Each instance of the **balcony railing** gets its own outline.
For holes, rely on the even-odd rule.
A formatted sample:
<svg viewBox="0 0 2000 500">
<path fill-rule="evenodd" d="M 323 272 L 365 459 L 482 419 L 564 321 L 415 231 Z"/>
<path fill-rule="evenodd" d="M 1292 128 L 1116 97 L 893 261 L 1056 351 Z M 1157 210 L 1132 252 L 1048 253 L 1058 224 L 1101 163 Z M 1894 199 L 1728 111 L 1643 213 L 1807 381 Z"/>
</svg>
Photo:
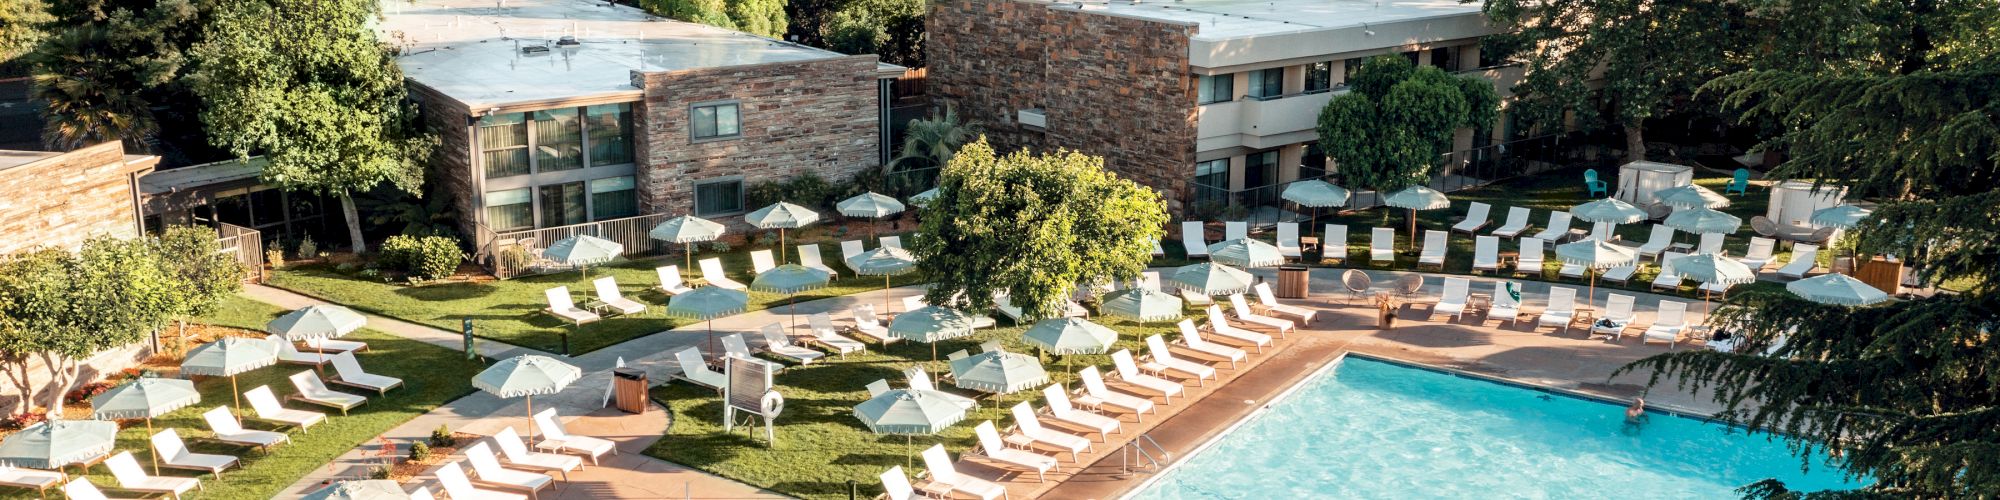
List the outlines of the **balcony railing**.
<svg viewBox="0 0 2000 500">
<path fill-rule="evenodd" d="M 1454 192 L 1481 186 L 1497 181 L 1559 169 L 1567 163 L 1558 146 L 1559 136 L 1543 136 L 1444 154 L 1431 176 L 1429 187 L 1444 192 Z M 1304 220 L 1312 213 L 1283 200 L 1280 195 L 1290 182 L 1238 190 L 1194 184 L 1185 218 L 1189 220 L 1222 220 L 1251 222 L 1253 226 Z M 1348 205 L 1338 210 L 1362 210 L 1382 205 L 1381 193 L 1356 189 Z M 1337 168 L 1326 179 L 1338 185 Z M 1316 178 L 1302 178 L 1291 182 L 1311 180 Z"/>
</svg>

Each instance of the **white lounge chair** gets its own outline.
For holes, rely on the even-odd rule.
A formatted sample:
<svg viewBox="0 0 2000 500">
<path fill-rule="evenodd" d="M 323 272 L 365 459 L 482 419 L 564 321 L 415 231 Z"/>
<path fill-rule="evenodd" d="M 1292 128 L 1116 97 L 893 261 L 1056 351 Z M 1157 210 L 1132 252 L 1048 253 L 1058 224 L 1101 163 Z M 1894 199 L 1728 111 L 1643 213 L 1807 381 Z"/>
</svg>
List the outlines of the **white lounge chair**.
<svg viewBox="0 0 2000 500">
<path fill-rule="evenodd" d="M 1091 366 L 1079 370 L 1078 376 L 1083 386 L 1083 393 L 1075 399 L 1078 404 L 1101 409 L 1107 406 L 1117 408 L 1133 414 L 1137 420 L 1143 421 L 1142 414 L 1155 411 L 1155 405 L 1151 399 L 1113 391 L 1106 386 L 1097 367 Z"/>
<path fill-rule="evenodd" d="M 864 385 L 871 398 L 879 396 L 893 389 L 886 379 L 879 379 Z"/>
<path fill-rule="evenodd" d="M 1248 223 L 1244 221 L 1225 221 L 1225 237 L 1223 241 L 1229 241 L 1249 238 Z"/>
<path fill-rule="evenodd" d="M 300 352 L 292 342 L 276 335 L 266 335 L 265 339 L 277 348 L 280 362 L 295 364 L 319 366 L 331 361 L 333 355 L 315 352 Z"/>
<path fill-rule="evenodd" d="M 1724 255 L 1724 235 L 1721 233 L 1704 233 L 1700 235 L 1699 243 L 1694 253 L 1698 255 L 1701 254 L 1707 254 Z"/>
<path fill-rule="evenodd" d="M 656 274 L 660 284 L 656 289 L 670 296 L 690 292 L 694 290 L 686 285 L 676 265 L 669 265 L 656 268 Z"/>
<path fill-rule="evenodd" d="M 545 290 L 545 296 L 548 306 L 544 311 L 577 325 L 593 322 L 601 319 L 599 315 L 593 312 L 576 307 L 568 288 L 563 285 Z"/>
<path fill-rule="evenodd" d="M 778 357 L 795 361 L 801 364 L 809 364 L 824 357 L 824 353 L 794 344 L 779 323 L 771 323 L 764 326 L 760 331 L 764 338 L 766 351 Z"/>
<path fill-rule="evenodd" d="M 500 450 L 501 457 L 509 463 L 518 467 L 534 470 L 560 472 L 564 481 L 568 481 L 568 472 L 582 468 L 582 458 L 575 456 L 531 451 L 526 445 L 524 439 L 509 425 L 491 437 Z"/>
<path fill-rule="evenodd" d="M 365 350 L 368 346 L 365 342 L 327 338 L 310 338 L 303 341 L 306 346 L 315 352 L 335 354 Z"/>
<path fill-rule="evenodd" d="M 538 496 L 539 490 L 552 485 L 555 479 L 545 474 L 504 468 L 486 442 L 479 442 L 462 450 L 478 479 L 482 482 L 507 488 L 527 491 L 531 497 Z"/>
<path fill-rule="evenodd" d="M 1121 349 L 1112 354 L 1114 366 L 1121 380 L 1129 385 L 1159 393 L 1170 402 L 1172 396 L 1181 394 L 1185 389 L 1182 384 L 1154 376 L 1141 373 L 1130 351 Z"/>
<path fill-rule="evenodd" d="M 1508 286 L 1513 284 L 1513 282 L 1503 280 L 1494 282 L 1491 304 L 1486 316 L 1487 319 L 1503 319 L 1511 325 L 1517 321 L 1522 314 L 1521 303 L 1518 297 L 1518 292 L 1509 290 Z M 1517 285 L 1514 290 L 1519 290 Z"/>
<path fill-rule="evenodd" d="M 776 267 L 775 259 L 772 253 L 769 249 L 761 249 L 750 252 L 753 268 L 753 274 L 760 275 Z"/>
<path fill-rule="evenodd" d="M 1275 245 L 1282 257 L 1294 260 L 1302 258 L 1300 245 L 1298 224 L 1294 222 L 1282 222 L 1277 224 Z"/>
<path fill-rule="evenodd" d="M 866 345 L 855 340 L 841 335 L 826 313 L 816 313 L 808 317 L 808 323 L 813 335 L 812 343 L 844 357 L 845 354 L 852 352 L 865 352 Z"/>
<path fill-rule="evenodd" d="M 427 486 L 418 486 L 416 489 L 409 492 L 410 500 L 435 500 Z"/>
<path fill-rule="evenodd" d="M 827 272 L 830 278 L 836 278 L 840 275 L 835 269 L 826 265 L 823 261 L 819 245 L 815 244 L 804 244 L 796 247 L 798 257 L 800 261 L 800 265 L 807 268 L 821 270 Z"/>
<path fill-rule="evenodd" d="M 252 409 L 256 419 L 279 424 L 298 427 L 303 431 L 325 420 L 325 414 L 317 412 L 284 408 L 267 384 L 254 388 L 244 394 Z"/>
<path fill-rule="evenodd" d="M 573 453 L 590 459 L 593 465 L 598 464 L 598 458 L 607 453 L 615 455 L 619 453 L 614 442 L 594 437 L 569 434 L 563 425 L 555 409 L 551 408 L 540 411 L 532 417 L 542 440 L 534 445 L 536 449 L 561 453 Z"/>
<path fill-rule="evenodd" d="M 1323 263 L 1330 263 L 1343 262 L 1347 259 L 1349 251 L 1347 226 L 1340 224 L 1326 224 L 1324 228 L 1324 236 L 1321 242 L 1321 257 Z"/>
<path fill-rule="evenodd" d="M 1662 300 L 1659 305 L 1658 312 L 1654 321 L 1642 334 L 1642 344 L 1654 341 L 1661 341 L 1669 344 L 1670 350 L 1679 341 L 1681 334 L 1687 326 L 1685 315 L 1687 307 L 1687 302 Z"/>
<path fill-rule="evenodd" d="M 1089 440 L 1083 437 L 1054 430 L 1042 426 L 1030 402 L 1024 401 L 1010 408 L 1011 416 L 1015 419 L 1015 432 L 1037 444 L 1048 446 L 1072 453 L 1072 463 L 1080 460 L 1080 452 L 1093 450 L 1094 447 Z"/>
<path fill-rule="evenodd" d="M 195 453 L 189 451 L 175 429 L 167 428 L 150 437 L 151 445 L 161 467 L 206 472 L 215 474 L 219 477 L 223 471 L 240 463 L 238 458 L 226 455 Z"/>
<path fill-rule="evenodd" d="M 1818 249 L 1817 245 L 1799 243 L 1794 245 L 1789 261 L 1776 271 L 1777 275 L 1795 279 L 1802 279 L 1815 268 Z"/>
<path fill-rule="evenodd" d="M 1053 384 L 1043 389 L 1047 409 L 1054 420 L 1064 424 L 1099 433 L 1102 441 L 1108 442 L 1108 435 L 1119 431 L 1123 424 L 1119 420 L 1103 415 L 1083 411 L 1073 407 L 1067 393 L 1061 384 Z"/>
<path fill-rule="evenodd" d="M 727 384 L 727 378 L 721 373 L 709 368 L 700 350 L 695 347 L 689 347 L 674 353 L 674 357 L 682 372 L 675 377 L 702 386 L 718 390 L 724 389 Z"/>
<path fill-rule="evenodd" d="M 147 474 L 128 450 L 109 457 L 105 463 L 121 489 L 150 493 L 166 494 L 177 500 L 183 493 L 201 488 L 199 480 L 194 478 L 157 476 Z"/>
<path fill-rule="evenodd" d="M 1615 267 L 1604 270 L 1599 274 L 1598 279 L 1612 283 L 1628 283 L 1637 270 L 1637 260 L 1625 265 Z"/>
<path fill-rule="evenodd" d="M 1744 264 L 1754 272 L 1759 272 L 1774 260 L 1773 255 L 1775 250 L 1776 240 L 1763 237 L 1752 237 L 1748 246 L 1744 257 L 1737 260 Z"/>
<path fill-rule="evenodd" d="M 1528 229 L 1531 212 L 1528 208 L 1516 206 L 1510 208 L 1506 219 L 1502 226 L 1496 229 L 1490 234 L 1498 237 L 1515 238 Z"/>
<path fill-rule="evenodd" d="M 269 447 L 289 441 L 288 435 L 278 432 L 244 429 L 229 408 L 225 406 L 215 408 L 203 413 L 202 417 L 212 432 L 211 439 L 224 443 L 256 447 L 268 451 Z"/>
<path fill-rule="evenodd" d="M 1674 228 L 1660 224 L 1653 224 L 1651 230 L 1648 241 L 1637 249 L 1638 255 L 1642 258 L 1656 258 L 1670 246 L 1676 232 Z"/>
<path fill-rule="evenodd" d="M 1430 315 L 1434 316 L 1440 313 L 1450 314 L 1456 319 L 1462 318 L 1469 299 L 1469 280 L 1462 277 L 1449 277 L 1444 280 L 1443 290 L 1439 300 L 1432 308 Z"/>
<path fill-rule="evenodd" d="M 1235 327 L 1229 324 L 1224 318 L 1223 312 L 1218 305 L 1209 305 L 1205 311 L 1208 316 L 1210 331 L 1221 337 L 1256 347 L 1261 353 L 1261 348 L 1272 343 L 1272 338 L 1264 334 Z"/>
<path fill-rule="evenodd" d="M 67 500 L 114 500 L 106 495 L 100 490 L 86 477 L 78 477 L 63 484 L 62 489 Z"/>
<path fill-rule="evenodd" d="M 1233 311 L 1238 321 L 1277 331 L 1281 337 L 1294 328 L 1294 323 L 1289 320 L 1268 316 L 1260 315 L 1253 312 L 1241 294 L 1230 294 L 1229 299 Z"/>
<path fill-rule="evenodd" d="M 768 372 L 775 373 L 785 368 L 782 364 L 761 359 L 754 356 L 742 333 L 735 333 L 721 337 L 721 342 L 727 357 L 745 360 L 765 367 Z"/>
<path fill-rule="evenodd" d="M 1687 256 L 1687 254 L 1675 252 L 1662 253 L 1661 266 L 1661 271 L 1651 283 L 1649 289 L 1654 290 L 1664 289 L 1670 291 L 1677 291 L 1681 285 L 1683 280 L 1681 276 L 1673 271 L 1674 261 Z"/>
<path fill-rule="evenodd" d="M 21 468 L 0 464 L 0 486 L 9 486 L 33 490 L 45 498 L 46 490 L 70 480 L 67 475 L 60 472 L 35 469 Z M 86 479 L 78 478 L 72 482 L 88 483 Z"/>
<path fill-rule="evenodd" d="M 723 268 L 719 258 L 710 258 L 697 261 L 704 280 L 709 285 L 739 291 L 747 290 L 747 286 L 741 283 L 728 278 Z"/>
<path fill-rule="evenodd" d="M 843 264 L 852 270 L 852 263 L 853 258 L 866 252 L 863 242 L 858 240 L 847 240 L 840 243 Z"/>
<path fill-rule="evenodd" d="M 912 500 L 917 495 L 916 490 L 901 466 L 893 466 L 878 476 L 884 488 L 887 500 Z"/>
<path fill-rule="evenodd" d="M 1057 469 L 1057 462 L 1055 458 L 1025 450 L 1008 447 L 998 432 L 993 422 L 988 420 L 975 427 L 975 434 L 981 454 L 987 458 L 1003 465 L 1009 465 L 1035 472 L 1039 482 L 1045 479 L 1045 473 L 1053 469 Z"/>
<path fill-rule="evenodd" d="M 1500 266 L 1498 255 L 1499 238 L 1492 236 L 1475 236 L 1475 253 L 1472 264 L 1472 271 L 1490 271 L 1498 273 Z"/>
<path fill-rule="evenodd" d="M 1614 230 L 1615 226 L 1613 223 L 1606 221 L 1600 221 L 1592 223 L 1592 228 L 1587 235 L 1588 238 L 1600 241 L 1611 241 L 1617 237 Z"/>
<path fill-rule="evenodd" d="M 1559 270 L 1558 274 L 1560 278 L 1575 278 L 1582 279 L 1588 270 L 1583 265 L 1567 262 L 1563 262 Z"/>
<path fill-rule="evenodd" d="M 1268 283 L 1260 282 L 1252 286 L 1258 300 L 1258 308 L 1264 312 L 1288 317 L 1294 319 L 1298 322 L 1309 323 L 1315 319 L 1317 311 L 1303 307 L 1284 304 L 1278 302 Z"/>
<path fill-rule="evenodd" d="M 1448 250 L 1448 232 L 1433 230 L 1426 230 L 1423 247 L 1417 264 L 1419 269 L 1425 266 L 1434 266 L 1441 271 L 1444 267 Z"/>
<path fill-rule="evenodd" d="M 336 378 L 332 380 L 333 383 L 377 392 L 382 394 L 403 384 L 403 379 L 365 372 L 351 352 L 336 354 L 332 360 L 335 371 Z"/>
<path fill-rule="evenodd" d="M 1567 287 L 1550 287 L 1548 303 L 1538 318 L 1538 326 L 1557 326 L 1566 332 L 1569 326 L 1575 317 L 1575 307 L 1576 289 Z"/>
<path fill-rule="evenodd" d="M 350 410 L 367 402 L 367 397 L 335 391 L 325 386 L 313 371 L 301 371 L 287 377 L 298 392 L 287 397 L 288 400 L 294 400 L 340 410 L 344 416 Z"/>
<path fill-rule="evenodd" d="M 1153 240 L 1151 254 L 1154 257 L 1161 257 L 1165 255 L 1164 249 L 1163 249 L 1160 238 L 1156 238 Z"/>
<path fill-rule="evenodd" d="M 1519 240 L 1519 252 L 1515 265 L 1515 274 L 1527 274 L 1533 276 L 1540 276 L 1544 272 L 1545 240 L 1538 238 L 1524 238 Z"/>
<path fill-rule="evenodd" d="M 1548 223 L 1543 230 L 1535 234 L 1533 238 L 1549 241 L 1561 241 L 1568 236 L 1573 221 L 1572 214 L 1565 211 L 1551 211 Z"/>
<path fill-rule="evenodd" d="M 1187 258 L 1192 259 L 1200 258 L 1204 259 L 1208 257 L 1207 248 L 1208 244 L 1205 238 L 1205 231 L 1204 224 L 1200 221 L 1183 221 L 1181 225 L 1182 231 L 1182 242 Z"/>
<path fill-rule="evenodd" d="M 1474 202 L 1469 205 L 1465 216 L 1457 223 L 1451 227 L 1451 231 L 1472 234 L 1489 223 L 1490 205 L 1480 202 Z"/>
<path fill-rule="evenodd" d="M 643 312 L 648 308 L 645 304 L 623 297 L 615 278 L 611 276 L 603 276 L 593 280 L 593 286 L 599 301 L 605 303 L 609 308 L 618 312 L 622 315 L 629 315 Z"/>
<path fill-rule="evenodd" d="M 881 236 L 879 239 L 879 246 L 887 248 L 896 248 L 900 249 L 904 248 L 900 241 L 900 237 L 892 235 L 890 236 Z"/>
<path fill-rule="evenodd" d="M 1608 296 L 1604 315 L 1591 326 L 1593 336 L 1606 336 L 1613 340 L 1622 340 L 1622 334 L 1630 325 L 1635 317 L 1634 305 L 1636 300 L 1634 296 L 1622 294 L 1613 293 Z"/>
<path fill-rule="evenodd" d="M 1390 228 L 1373 228 L 1371 232 L 1370 253 L 1370 262 L 1385 262 L 1394 263 L 1394 245 L 1395 231 Z"/>
<path fill-rule="evenodd" d="M 1183 319 L 1177 324 L 1182 335 L 1182 344 L 1187 348 L 1203 355 L 1224 360 L 1230 363 L 1233 370 L 1238 362 L 1247 359 L 1247 354 L 1241 349 L 1209 342 L 1202 339 L 1192 319 Z"/>
<path fill-rule="evenodd" d="M 461 467 L 460 462 L 455 461 L 446 464 L 436 471 L 438 483 L 447 495 L 453 500 L 526 500 L 528 496 L 499 491 L 482 489 L 474 486 Z"/>
<path fill-rule="evenodd" d="M 1164 376 L 1171 372 L 1197 380 L 1198 385 L 1205 385 L 1205 379 L 1217 378 L 1217 370 L 1213 366 L 1185 359 L 1180 359 L 1173 354 L 1161 335 L 1154 335 L 1146 338 L 1145 342 L 1148 348 L 1149 360 L 1137 365 L 1141 370 L 1159 376 Z"/>
<path fill-rule="evenodd" d="M 952 461 L 943 446 L 939 443 L 920 453 L 926 465 L 928 479 L 936 485 L 947 486 L 950 491 L 973 496 L 982 500 L 990 500 L 1009 496 L 1007 490 L 999 485 L 994 483 L 962 474 L 956 471 Z"/>
<path fill-rule="evenodd" d="M 855 324 L 853 332 L 859 336 L 876 341 L 886 347 L 901 339 L 889 335 L 886 325 L 877 317 L 874 304 L 870 303 L 864 303 L 851 308 Z"/>
<path fill-rule="evenodd" d="M 976 408 L 978 403 L 975 399 L 940 390 L 933 384 L 929 374 L 920 366 L 911 366 L 904 371 L 909 386 L 913 389 L 927 391 L 943 396 L 946 400 L 954 403 L 968 410 Z"/>
</svg>

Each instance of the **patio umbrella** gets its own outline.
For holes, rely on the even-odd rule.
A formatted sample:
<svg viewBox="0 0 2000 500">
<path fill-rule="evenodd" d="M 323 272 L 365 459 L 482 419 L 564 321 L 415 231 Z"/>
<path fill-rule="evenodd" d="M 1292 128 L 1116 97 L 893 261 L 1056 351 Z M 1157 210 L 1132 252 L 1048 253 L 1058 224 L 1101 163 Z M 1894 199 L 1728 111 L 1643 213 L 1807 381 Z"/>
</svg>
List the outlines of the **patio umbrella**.
<svg viewBox="0 0 2000 500">
<path fill-rule="evenodd" d="M 1071 354 L 1100 354 L 1108 351 L 1119 338 L 1119 332 L 1082 318 L 1068 317 L 1040 320 L 1023 333 L 1023 341 L 1051 354 L 1064 356 L 1065 372 L 1069 371 Z"/>
<path fill-rule="evenodd" d="M 326 304 L 308 306 L 285 314 L 267 323 L 266 332 L 280 337 L 285 341 L 300 341 L 336 338 L 347 334 L 364 326 L 366 322 L 365 317 L 343 306 Z M 322 350 L 316 344 L 314 348 L 316 355 L 323 355 Z M 315 371 L 323 374 L 323 368 L 315 364 Z"/>
<path fill-rule="evenodd" d="M 901 248 L 884 246 L 861 253 L 847 260 L 847 264 L 859 275 L 880 276 L 884 277 L 884 306 L 881 311 L 886 314 L 889 310 L 888 291 L 891 277 L 907 273 L 915 270 L 917 261 L 913 255 Z"/>
<path fill-rule="evenodd" d="M 1872 215 L 1872 210 L 1849 204 L 1844 204 L 1833 207 L 1816 210 L 1811 214 L 1809 221 L 1815 225 L 1845 229 L 1851 229 L 1858 226 L 1860 222 Z"/>
<path fill-rule="evenodd" d="M 693 243 L 715 240 L 726 232 L 726 227 L 718 223 L 697 217 L 684 215 L 662 222 L 649 231 L 649 238 L 684 245 L 684 253 L 686 257 L 686 266 L 683 270 L 693 269 L 692 261 Z"/>
<path fill-rule="evenodd" d="M 1632 223 L 1645 219 L 1646 215 L 1645 211 L 1626 202 L 1613 198 L 1604 198 L 1577 205 L 1569 211 L 1574 218 L 1595 223 L 1609 223 L 1614 225 Z M 1592 238 L 1608 240 L 1609 234 L 1593 234 Z"/>
<path fill-rule="evenodd" d="M 304 495 L 300 500 L 398 500 L 412 498 L 407 492 L 403 491 L 398 483 L 388 480 L 347 480 L 319 489 Z"/>
<path fill-rule="evenodd" d="M 1106 315 L 1131 319 L 1143 322 L 1155 322 L 1175 320 L 1183 316 L 1184 305 L 1183 300 L 1170 294 L 1144 287 L 1139 287 L 1113 292 L 1105 296 L 1101 309 Z"/>
<path fill-rule="evenodd" d="M 1415 185 L 1392 194 L 1385 198 L 1384 202 L 1387 206 L 1409 209 L 1408 215 L 1410 230 L 1411 248 L 1414 252 L 1415 239 L 1417 238 L 1415 212 L 1419 210 L 1428 210 L 1450 208 L 1450 200 L 1442 193 L 1422 185 Z"/>
<path fill-rule="evenodd" d="M 887 336 L 918 342 L 930 344 L 934 362 L 937 358 L 936 342 L 970 335 L 973 331 L 972 320 L 969 316 L 952 309 L 935 306 L 927 306 L 894 316 L 887 328 Z"/>
<path fill-rule="evenodd" d="M 1556 246 L 1557 259 L 1565 263 L 1585 266 L 1590 277 L 1590 294 L 1586 298 L 1586 306 L 1594 306 L 1594 285 L 1597 274 L 1596 270 L 1619 266 L 1631 263 L 1636 259 L 1637 255 L 1634 249 L 1596 239 L 1585 240 Z"/>
<path fill-rule="evenodd" d="M 906 436 L 906 447 L 910 446 L 911 436 L 935 434 L 965 418 L 966 410 L 943 394 L 913 389 L 896 389 L 884 392 L 861 403 L 854 408 L 854 415 L 873 433 Z M 906 448 L 906 464 L 910 462 L 909 448 Z"/>
<path fill-rule="evenodd" d="M 1219 263 L 1210 262 L 1190 265 L 1177 268 L 1167 280 L 1172 285 L 1183 290 L 1210 296 L 1244 293 L 1254 284 L 1255 278 L 1247 272 Z"/>
<path fill-rule="evenodd" d="M 278 355 L 278 348 L 267 340 L 238 337 L 224 337 L 212 342 L 201 345 L 188 354 L 181 365 L 182 373 L 193 376 L 222 376 L 230 378 L 232 386 L 231 394 L 236 398 L 236 406 L 241 406 L 240 393 L 237 389 L 236 375 L 276 364 Z"/>
<path fill-rule="evenodd" d="M 713 352 L 712 320 L 717 317 L 740 313 L 745 310 L 748 300 L 748 293 L 714 286 L 708 286 L 674 296 L 670 300 L 666 309 L 667 315 L 707 321 L 709 350 Z"/>
<path fill-rule="evenodd" d="M 1741 219 L 1732 215 L 1704 207 L 1677 209 L 1662 222 L 1666 226 L 1696 234 L 1717 233 L 1733 233 L 1741 227 Z"/>
<path fill-rule="evenodd" d="M 1319 208 L 1345 206 L 1352 196 L 1348 190 L 1320 179 L 1311 180 L 1295 182 L 1287 186 L 1280 194 L 1281 199 L 1292 202 L 1304 207 Z M 1310 227 L 1316 224 L 1317 209 L 1315 210 L 1312 221 L 1308 223 Z"/>
<path fill-rule="evenodd" d="M 810 268 L 795 264 L 785 264 L 758 274 L 750 285 L 751 290 L 790 296 L 797 293 L 825 287 L 832 276 L 825 270 Z M 793 302 L 786 302 L 787 314 L 791 316 Z M 792 325 L 796 326 L 794 315 Z"/>
<path fill-rule="evenodd" d="M 91 459 L 107 453 L 113 449 L 118 426 L 115 422 L 96 420 L 67 420 L 51 419 L 30 426 L 7 436 L 0 444 L 0 462 L 19 467 L 54 469 L 73 463 Z"/>
<path fill-rule="evenodd" d="M 1888 294 L 1860 280 L 1839 273 L 1830 273 L 1787 283 L 1786 289 L 1795 295 L 1810 301 L 1826 304 L 1853 306 L 1870 305 L 1888 300 Z"/>
<path fill-rule="evenodd" d="M 476 375 L 471 382 L 476 388 L 501 398 L 526 397 L 527 414 L 531 420 L 534 414 L 532 403 L 532 396 L 558 393 L 581 377 L 581 369 L 550 357 L 538 355 L 520 355 L 497 363 Z M 533 428 L 531 424 L 529 439 L 533 439 Z"/>
<path fill-rule="evenodd" d="M 938 188 L 935 187 L 910 196 L 908 199 L 910 203 L 921 208 L 927 205 L 937 197 L 939 193 Z"/>
<path fill-rule="evenodd" d="M 949 361 L 956 387 L 1002 395 L 1049 384 L 1049 376 L 1036 357 L 997 349 Z M 996 409 L 1001 403 L 1001 398 L 995 397 Z"/>
<path fill-rule="evenodd" d="M 1747 266 L 1739 261 L 1719 255 L 1706 253 L 1683 256 L 1673 259 L 1665 267 L 1673 270 L 1674 274 L 1686 279 L 1694 280 L 1698 282 L 1731 285 L 1748 283 L 1756 280 L 1756 273 Z M 1709 314 L 1709 293 L 1703 292 L 1704 315 Z"/>
<path fill-rule="evenodd" d="M 1702 207 L 1716 209 L 1728 207 L 1731 203 L 1729 199 L 1706 188 L 1693 184 L 1680 186 L 1657 191 L 1655 195 L 1662 203 L 1675 208 L 1693 208 Z"/>
<path fill-rule="evenodd" d="M 543 256 L 561 265 L 577 266 L 581 270 L 584 277 L 588 278 L 587 265 L 610 261 L 623 254 L 623 245 L 609 240 L 587 235 L 577 235 L 557 241 L 544 250 Z"/>
<path fill-rule="evenodd" d="M 784 230 L 804 227 L 817 222 L 820 216 L 809 208 L 781 201 L 752 212 L 745 216 L 745 221 L 754 226 L 763 229 L 780 229 L 780 262 L 788 261 L 784 241 Z"/>
<path fill-rule="evenodd" d="M 151 419 L 198 403 L 201 398 L 192 381 L 183 379 L 173 379 L 153 377 L 142 377 L 131 382 L 117 386 L 92 398 L 93 417 L 102 420 L 133 419 L 145 419 L 149 436 L 151 433 Z"/>
<path fill-rule="evenodd" d="M 892 215 L 899 214 L 905 210 L 904 204 L 889 196 L 876 193 L 871 191 L 841 201 L 836 204 L 836 210 L 845 216 L 862 218 L 879 219 Z M 871 228 L 871 237 L 874 233 L 873 226 Z"/>
<path fill-rule="evenodd" d="M 1276 266 L 1284 263 L 1284 257 L 1275 246 L 1255 239 L 1242 238 L 1215 243 L 1208 246 L 1211 261 L 1239 267 L 1251 268 Z"/>
</svg>

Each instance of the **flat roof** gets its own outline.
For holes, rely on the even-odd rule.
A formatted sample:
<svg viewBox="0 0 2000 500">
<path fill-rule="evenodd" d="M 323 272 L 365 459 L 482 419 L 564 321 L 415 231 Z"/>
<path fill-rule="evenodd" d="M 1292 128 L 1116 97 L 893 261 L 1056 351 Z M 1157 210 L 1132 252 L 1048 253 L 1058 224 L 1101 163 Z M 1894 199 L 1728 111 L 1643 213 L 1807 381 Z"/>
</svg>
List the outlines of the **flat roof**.
<svg viewBox="0 0 2000 500">
<path fill-rule="evenodd" d="M 240 180 L 258 178 L 267 163 L 266 157 L 257 156 L 244 160 L 228 160 L 165 170 L 154 171 L 139 178 L 140 191 L 145 194 L 155 195 Z"/>
<path fill-rule="evenodd" d="M 43 159 L 55 156 L 61 154 L 53 152 L 9 150 L 0 150 L 0 170 L 4 170 L 34 162 Z"/>
<path fill-rule="evenodd" d="M 655 17 L 637 8 L 594 0 L 401 0 L 383 3 L 385 19 L 376 26 L 379 39 L 404 48 L 398 62 L 408 78 L 476 109 L 500 104 L 621 94 L 639 95 L 630 75 L 633 70 L 651 72 L 836 58 L 846 55 L 725 29 Z M 558 38 L 573 35 L 581 44 L 569 47 L 556 47 Z M 547 51 L 524 54 L 523 47 L 545 47 Z"/>
<path fill-rule="evenodd" d="M 1084 10 L 1141 19 L 1199 25 L 1195 40 L 1220 40 L 1326 29 L 1338 29 L 1447 16 L 1478 15 L 1481 11 L 1480 5 L 1463 3 L 1456 0 L 1154 0 L 1112 0 L 1108 2 L 1087 2 Z M 1068 2 L 1069 7 L 1056 8 L 1076 8 L 1074 2 Z"/>
</svg>

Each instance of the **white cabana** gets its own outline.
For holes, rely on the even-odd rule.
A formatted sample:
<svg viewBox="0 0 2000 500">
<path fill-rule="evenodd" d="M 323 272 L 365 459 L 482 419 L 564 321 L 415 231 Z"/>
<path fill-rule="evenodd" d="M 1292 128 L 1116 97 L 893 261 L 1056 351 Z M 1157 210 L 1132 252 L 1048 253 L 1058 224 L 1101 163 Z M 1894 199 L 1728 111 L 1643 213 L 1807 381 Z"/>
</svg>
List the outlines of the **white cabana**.
<svg viewBox="0 0 2000 500">
<path fill-rule="evenodd" d="M 1622 201 L 1643 207 L 1660 203 L 1657 192 L 1692 183 L 1693 170 L 1690 166 L 1644 161 L 1636 161 L 1621 165 L 1617 177 L 1617 186 L 1614 197 Z"/>
<path fill-rule="evenodd" d="M 1847 189 L 1843 186 L 1824 184 L 1815 187 L 1814 183 L 1805 181 L 1786 181 L 1776 185 L 1771 189 L 1766 218 L 1782 226 L 1816 229 L 1821 226 L 1810 222 L 1814 212 L 1840 205 Z"/>
</svg>

